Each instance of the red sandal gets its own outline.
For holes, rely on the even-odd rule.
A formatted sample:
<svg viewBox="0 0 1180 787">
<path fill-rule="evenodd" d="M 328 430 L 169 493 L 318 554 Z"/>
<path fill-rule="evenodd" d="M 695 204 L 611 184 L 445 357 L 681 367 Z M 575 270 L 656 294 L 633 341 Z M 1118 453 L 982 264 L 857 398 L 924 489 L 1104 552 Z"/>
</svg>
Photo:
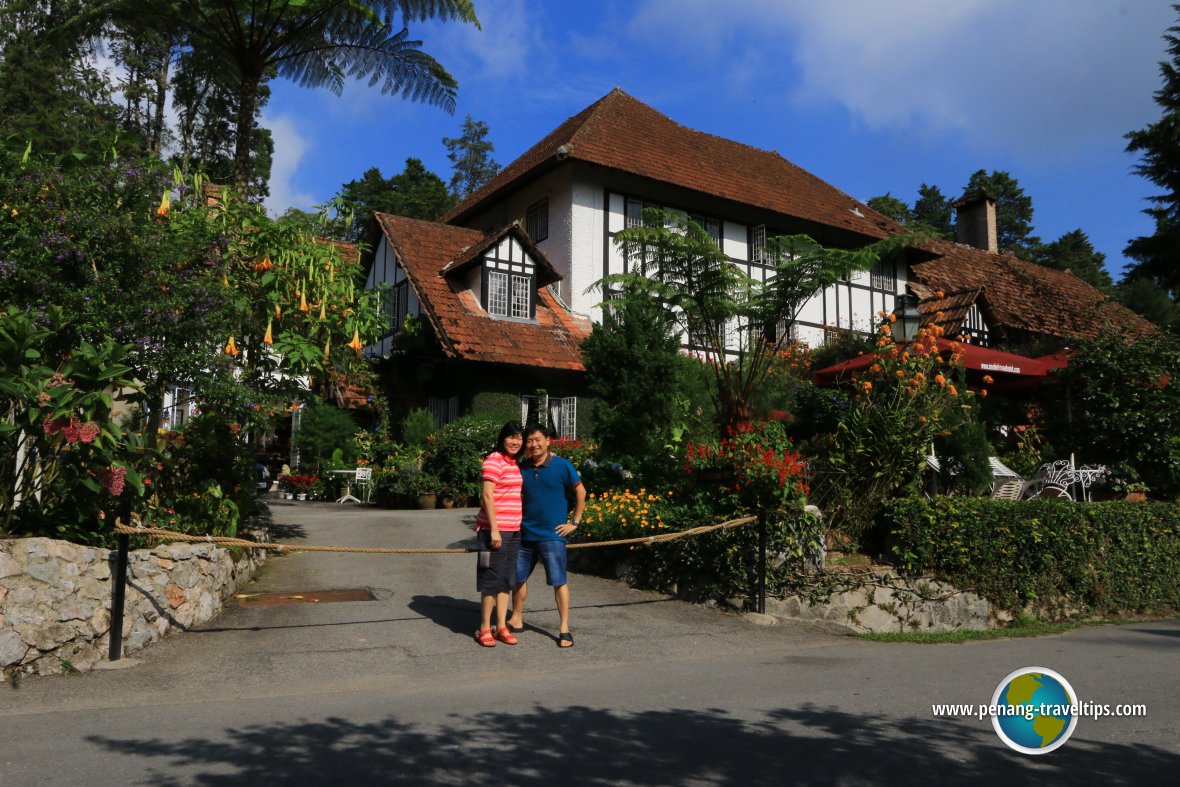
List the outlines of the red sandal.
<svg viewBox="0 0 1180 787">
<path fill-rule="evenodd" d="M 478 631 L 475 636 L 477 643 L 483 647 L 490 648 L 496 646 L 496 640 L 491 629 L 487 630 Z"/>
<path fill-rule="evenodd" d="M 511 628 L 507 626 L 499 628 L 496 633 L 495 638 L 507 645 L 517 645 L 519 640 L 512 632 Z"/>
</svg>

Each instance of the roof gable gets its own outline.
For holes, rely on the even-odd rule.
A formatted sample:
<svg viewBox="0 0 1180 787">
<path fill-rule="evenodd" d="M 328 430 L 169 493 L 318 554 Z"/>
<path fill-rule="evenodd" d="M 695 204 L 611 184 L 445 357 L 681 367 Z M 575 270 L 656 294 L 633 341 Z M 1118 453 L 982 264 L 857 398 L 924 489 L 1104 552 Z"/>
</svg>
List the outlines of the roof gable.
<svg viewBox="0 0 1180 787">
<path fill-rule="evenodd" d="M 949 292 L 982 289 L 981 302 L 986 304 L 989 322 L 1002 328 L 1067 338 L 1076 337 L 1096 338 L 1112 328 L 1138 335 L 1157 332 L 1155 326 L 1071 273 L 1026 262 L 1010 254 L 995 254 L 948 241 L 936 240 L 927 244 L 926 249 L 940 256 L 935 259 L 911 265 L 913 276 L 918 283 Z"/>
<path fill-rule="evenodd" d="M 881 238 L 903 231 L 901 226 L 773 152 L 756 148 L 683 126 L 617 88 L 559 126 L 442 218 L 446 222 L 461 221 L 498 194 L 566 160 L 582 161 L 782 214 L 857 233 L 870 238 Z"/>
<path fill-rule="evenodd" d="M 464 269 L 501 239 L 509 235 L 528 237 L 520 230 L 511 226 L 486 236 L 480 231 L 433 222 L 377 213 L 374 220 L 392 248 L 441 344 L 446 355 L 467 360 L 583 371 L 580 344 L 591 332 L 589 321 L 573 315 L 553 297 L 546 286 L 537 286 L 535 319 L 527 321 L 498 318 L 487 313 L 474 295 L 455 274 Z M 557 276 L 544 256 L 529 242 L 529 250 L 538 266 Z"/>
</svg>

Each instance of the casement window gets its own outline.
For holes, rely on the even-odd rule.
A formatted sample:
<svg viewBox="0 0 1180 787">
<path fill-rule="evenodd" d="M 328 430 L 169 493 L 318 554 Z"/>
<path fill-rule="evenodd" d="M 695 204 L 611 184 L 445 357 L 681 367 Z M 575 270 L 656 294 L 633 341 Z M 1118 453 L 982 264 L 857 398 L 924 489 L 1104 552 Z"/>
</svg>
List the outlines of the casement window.
<svg viewBox="0 0 1180 787">
<path fill-rule="evenodd" d="M 193 390 L 187 387 L 179 386 L 171 386 L 166 390 L 164 411 L 162 420 L 164 428 L 176 431 L 181 430 L 194 413 L 196 409 L 196 402 Z"/>
<path fill-rule="evenodd" d="M 531 315 L 531 300 L 532 278 L 528 276 L 511 275 L 511 316 L 515 318 L 528 319 Z"/>
<path fill-rule="evenodd" d="M 487 276 L 487 310 L 491 315 L 508 316 L 509 312 L 509 284 L 510 274 L 497 271 L 488 271 Z"/>
<path fill-rule="evenodd" d="M 525 229 L 534 243 L 547 240 L 549 225 L 549 210 L 548 199 L 544 198 L 531 206 L 526 211 Z"/>
<path fill-rule="evenodd" d="M 388 319 L 389 334 L 394 334 L 401 330 L 408 313 L 408 298 L 409 292 L 407 279 L 383 291 L 382 292 L 379 308 L 381 314 Z"/>
<path fill-rule="evenodd" d="M 577 439 L 577 397 L 540 397 L 529 395 L 521 395 L 521 422 L 526 424 L 534 421 L 551 426 L 557 432 L 556 437 L 564 439 Z M 547 412 L 541 413 L 546 408 Z"/>
<path fill-rule="evenodd" d="M 458 397 L 429 397 L 427 403 L 427 408 L 434 420 L 437 427 L 441 427 L 458 419 Z"/>
<path fill-rule="evenodd" d="M 688 217 L 705 230 L 714 243 L 719 247 L 721 243 L 721 225 L 718 219 L 697 214 L 693 214 Z"/>
<path fill-rule="evenodd" d="M 770 264 L 770 260 L 767 245 L 767 229 L 765 224 L 760 224 L 752 227 L 750 231 L 750 262 L 766 265 Z"/>
<path fill-rule="evenodd" d="M 871 288 L 892 292 L 896 292 L 896 268 L 894 260 L 886 260 L 882 259 L 877 262 L 873 268 L 871 274 Z"/>
</svg>

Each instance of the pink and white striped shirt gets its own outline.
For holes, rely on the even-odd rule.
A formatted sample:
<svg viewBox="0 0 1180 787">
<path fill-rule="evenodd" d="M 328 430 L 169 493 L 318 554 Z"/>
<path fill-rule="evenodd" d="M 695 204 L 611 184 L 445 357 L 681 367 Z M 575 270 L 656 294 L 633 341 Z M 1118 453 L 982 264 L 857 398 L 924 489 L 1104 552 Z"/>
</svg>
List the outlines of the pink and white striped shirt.
<svg viewBox="0 0 1180 787">
<path fill-rule="evenodd" d="M 494 451 L 484 461 L 482 467 L 482 480 L 494 483 L 493 497 L 496 523 L 499 531 L 520 531 L 522 516 L 522 504 L 521 499 L 523 480 L 518 466 L 514 460 L 499 451 Z M 485 508 L 481 505 L 476 522 L 476 530 L 490 530 L 490 525 Z"/>
</svg>

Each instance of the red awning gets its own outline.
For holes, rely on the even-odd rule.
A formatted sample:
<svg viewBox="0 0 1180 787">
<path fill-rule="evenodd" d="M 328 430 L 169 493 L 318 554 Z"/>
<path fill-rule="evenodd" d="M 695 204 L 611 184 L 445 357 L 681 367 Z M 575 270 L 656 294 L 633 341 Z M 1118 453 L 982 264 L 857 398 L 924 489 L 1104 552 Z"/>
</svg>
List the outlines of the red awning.
<svg viewBox="0 0 1180 787">
<path fill-rule="evenodd" d="M 961 354 L 964 367 L 970 372 L 990 375 L 998 381 L 1027 380 L 1031 378 L 1046 378 L 1051 369 L 1065 366 L 1065 361 L 1053 366 L 1044 359 L 1036 359 L 970 344 L 943 339 L 938 339 L 939 354 L 948 356 L 956 353 Z M 820 386 L 831 386 L 850 381 L 853 376 L 868 369 L 878 358 L 873 354 L 868 354 L 813 372 L 812 379 L 814 384 Z"/>
</svg>

